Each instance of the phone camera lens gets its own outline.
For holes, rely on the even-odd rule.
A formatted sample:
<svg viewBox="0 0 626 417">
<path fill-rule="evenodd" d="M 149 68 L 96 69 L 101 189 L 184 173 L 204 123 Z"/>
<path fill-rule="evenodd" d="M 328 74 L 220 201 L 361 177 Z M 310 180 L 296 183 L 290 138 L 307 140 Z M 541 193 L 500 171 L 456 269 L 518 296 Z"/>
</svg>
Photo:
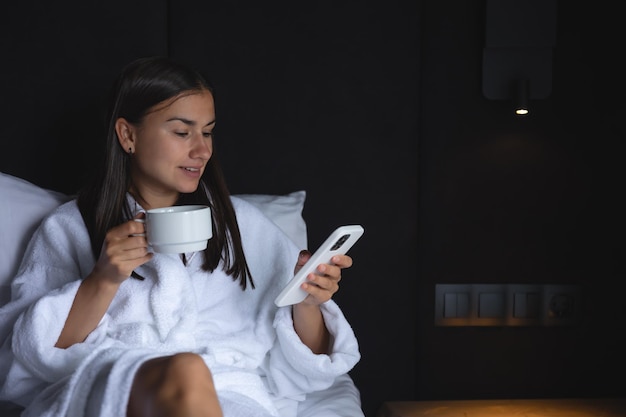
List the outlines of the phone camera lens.
<svg viewBox="0 0 626 417">
<path fill-rule="evenodd" d="M 336 250 L 342 246 L 344 242 L 348 239 L 350 235 L 348 234 L 344 234 L 346 235 L 341 236 L 332 247 L 331 250 Z"/>
</svg>

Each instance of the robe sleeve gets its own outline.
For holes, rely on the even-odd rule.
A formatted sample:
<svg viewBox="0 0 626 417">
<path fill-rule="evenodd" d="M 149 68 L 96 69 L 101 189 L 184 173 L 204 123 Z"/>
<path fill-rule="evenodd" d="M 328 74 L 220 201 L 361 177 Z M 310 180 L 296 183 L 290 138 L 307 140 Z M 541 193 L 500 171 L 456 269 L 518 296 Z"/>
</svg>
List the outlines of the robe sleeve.
<svg viewBox="0 0 626 417">
<path fill-rule="evenodd" d="M 274 332 L 274 343 L 270 348 L 262 367 L 273 395 L 279 397 L 300 398 L 304 394 L 325 389 L 331 386 L 337 377 L 350 371 L 360 359 L 359 347 L 354 332 L 338 305 L 332 300 L 322 304 L 321 308 L 325 323 L 331 335 L 331 354 L 314 354 L 301 340 L 295 330 L 292 318 L 292 305 L 279 308 L 274 305 L 274 299 L 293 276 L 299 250 L 291 240 L 268 220 L 261 218 L 259 213 L 244 202 L 236 200 L 235 205 L 248 260 L 258 285 L 256 290 L 265 294 L 262 304 L 273 306 L 272 325 Z"/>
<path fill-rule="evenodd" d="M 296 397 L 301 394 L 325 389 L 331 386 L 337 377 L 350 371 L 360 360 L 360 354 L 357 339 L 351 327 L 339 307 L 334 301 L 330 300 L 322 305 L 321 308 L 325 323 L 331 335 L 330 354 L 315 354 L 301 341 L 294 328 L 290 306 L 283 307 L 278 310 L 274 322 L 277 338 L 277 342 L 270 352 L 267 371 L 268 379 L 273 392 L 280 397 Z"/>
<path fill-rule="evenodd" d="M 0 314 L 3 318 L 2 336 L 4 341 L 0 354 L 2 376 L 7 375 L 0 393 L 0 398 L 6 398 L 19 403 L 37 391 L 38 386 L 62 379 L 70 375 L 78 365 L 102 340 L 105 334 L 106 315 L 96 330 L 83 342 L 64 349 L 54 347 L 62 330 L 82 278 L 92 269 L 94 263 L 88 236 L 75 203 L 70 202 L 60 207 L 44 220 L 29 242 L 24 259 L 12 284 L 11 301 L 0 310 Z"/>
</svg>

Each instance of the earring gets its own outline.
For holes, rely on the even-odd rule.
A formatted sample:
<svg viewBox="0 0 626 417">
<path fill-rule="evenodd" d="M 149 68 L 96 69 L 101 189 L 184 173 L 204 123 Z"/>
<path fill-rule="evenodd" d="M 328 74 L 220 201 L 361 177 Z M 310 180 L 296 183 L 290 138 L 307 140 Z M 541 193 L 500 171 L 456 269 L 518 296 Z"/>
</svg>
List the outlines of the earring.
<svg viewBox="0 0 626 417">
<path fill-rule="evenodd" d="M 132 147 L 129 147 L 128 149 L 128 153 L 131 154 L 133 154 L 133 150 Z"/>
</svg>

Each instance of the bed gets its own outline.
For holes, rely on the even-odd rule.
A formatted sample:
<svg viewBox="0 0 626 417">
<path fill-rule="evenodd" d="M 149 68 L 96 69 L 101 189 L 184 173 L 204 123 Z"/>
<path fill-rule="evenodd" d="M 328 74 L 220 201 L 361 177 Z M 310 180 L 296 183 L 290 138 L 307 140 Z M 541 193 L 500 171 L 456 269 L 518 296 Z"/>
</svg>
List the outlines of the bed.
<svg viewBox="0 0 626 417">
<path fill-rule="evenodd" d="M 16 272 L 23 253 L 30 237 L 41 221 L 51 210 L 72 197 L 62 193 L 43 188 L 25 180 L 5 173 L 0 173 L 0 305 L 1 306 L 10 300 L 10 282 Z M 254 194 L 237 194 L 242 198 L 256 206 L 271 220 L 275 223 L 300 247 L 307 248 L 307 234 L 306 223 L 302 216 L 306 193 L 303 189 L 284 195 Z M 359 391 L 348 374 L 337 379 L 334 385 L 327 389 L 310 395 L 299 410 L 298 417 L 363 417 Z M 4 417 L 19 416 L 21 410 L 18 406 L 4 401 L 0 401 L 0 414 Z M 0 375 L 0 384 L 4 379 L 4 375 Z M 0 307 L 0 319 L 2 321 L 2 311 Z"/>
</svg>

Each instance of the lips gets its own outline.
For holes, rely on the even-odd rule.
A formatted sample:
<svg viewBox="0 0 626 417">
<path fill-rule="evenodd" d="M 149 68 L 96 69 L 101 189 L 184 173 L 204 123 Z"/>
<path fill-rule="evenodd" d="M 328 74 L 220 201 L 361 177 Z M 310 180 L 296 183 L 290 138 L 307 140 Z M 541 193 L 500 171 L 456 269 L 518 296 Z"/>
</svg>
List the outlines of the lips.
<svg viewBox="0 0 626 417">
<path fill-rule="evenodd" d="M 199 178 L 202 174 L 203 170 L 203 166 L 197 167 L 182 166 L 180 167 L 185 175 L 191 178 L 195 178 L 195 179 Z"/>
</svg>

